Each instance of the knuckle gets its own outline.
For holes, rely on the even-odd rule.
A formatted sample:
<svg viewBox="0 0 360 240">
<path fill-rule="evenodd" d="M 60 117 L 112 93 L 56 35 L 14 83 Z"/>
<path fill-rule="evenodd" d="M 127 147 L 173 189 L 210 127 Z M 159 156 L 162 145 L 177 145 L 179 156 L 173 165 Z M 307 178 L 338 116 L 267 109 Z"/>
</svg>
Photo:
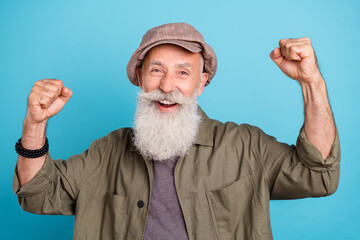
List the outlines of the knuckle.
<svg viewBox="0 0 360 240">
<path fill-rule="evenodd" d="M 30 91 L 29 96 L 34 96 L 38 95 L 39 90 L 38 92 L 37 89 L 38 91 L 38 87 L 36 86 L 34 87 L 32 87 L 34 88 Z"/>
<path fill-rule="evenodd" d="M 58 85 L 53 83 L 54 82 L 47 82 L 44 86 L 45 90 L 50 94 L 56 94 L 61 88 L 62 87 Z"/>
<path fill-rule="evenodd" d="M 44 95 L 39 95 L 39 97 L 38 98 L 41 103 L 46 105 L 46 104 L 50 102 L 50 98 L 48 96 Z"/>
<path fill-rule="evenodd" d="M 57 79 L 53 79 L 53 82 L 58 86 L 62 86 L 63 84 L 63 82 L 62 81 Z"/>
<path fill-rule="evenodd" d="M 48 94 L 49 98 L 54 99 L 56 97 L 56 93 L 52 91 L 49 91 Z"/>
<path fill-rule="evenodd" d="M 35 80 L 34 86 L 40 86 L 44 83 L 40 80 L 36 81 Z"/>
<path fill-rule="evenodd" d="M 282 44 L 288 40 L 286 39 L 281 39 L 279 42 L 279 44 Z"/>
<path fill-rule="evenodd" d="M 31 92 L 28 97 L 28 101 L 33 101 L 35 99 L 37 94 L 33 92 Z"/>
<path fill-rule="evenodd" d="M 61 90 L 62 87 L 58 85 L 56 85 L 54 90 L 54 94 L 58 94 Z"/>
<path fill-rule="evenodd" d="M 46 79 L 42 79 L 41 82 L 45 83 L 45 84 L 51 81 L 51 79 L 45 78 Z"/>
<path fill-rule="evenodd" d="M 39 91 L 39 90 L 41 87 L 35 84 L 32 88 L 30 93 L 33 93 Z"/>
<path fill-rule="evenodd" d="M 60 80 L 56 79 L 43 79 L 43 81 L 47 84 L 52 84 L 62 86 L 63 84 L 64 83 Z"/>
</svg>

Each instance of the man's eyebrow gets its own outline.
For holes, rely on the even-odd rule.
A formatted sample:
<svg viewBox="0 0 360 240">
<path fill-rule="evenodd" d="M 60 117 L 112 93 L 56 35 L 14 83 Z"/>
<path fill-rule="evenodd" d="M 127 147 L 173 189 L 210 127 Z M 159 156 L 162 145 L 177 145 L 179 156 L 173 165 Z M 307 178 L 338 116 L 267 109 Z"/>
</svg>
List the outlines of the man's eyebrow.
<svg viewBox="0 0 360 240">
<path fill-rule="evenodd" d="M 184 63 L 180 63 L 176 64 L 176 67 L 179 68 L 188 68 L 192 69 L 192 67 L 189 63 L 185 62 Z M 160 61 L 156 60 L 151 60 L 153 61 L 149 62 L 148 66 L 150 67 L 155 65 L 156 66 L 163 66 L 163 65 Z"/>
<path fill-rule="evenodd" d="M 192 69 L 192 66 L 188 63 L 180 63 L 176 65 L 176 67 L 183 68 L 188 68 Z"/>
<path fill-rule="evenodd" d="M 148 65 L 149 66 L 158 65 L 159 66 L 163 66 L 163 65 L 160 61 L 155 60 L 151 61 Z"/>
</svg>

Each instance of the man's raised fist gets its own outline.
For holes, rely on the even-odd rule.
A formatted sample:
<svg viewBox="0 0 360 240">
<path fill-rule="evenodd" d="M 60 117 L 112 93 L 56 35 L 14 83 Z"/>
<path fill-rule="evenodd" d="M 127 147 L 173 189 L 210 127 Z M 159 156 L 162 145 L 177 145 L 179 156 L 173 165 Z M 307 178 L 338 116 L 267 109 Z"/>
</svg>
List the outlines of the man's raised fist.
<svg viewBox="0 0 360 240">
<path fill-rule="evenodd" d="M 63 86 L 63 82 L 61 80 L 53 79 L 44 79 L 35 83 L 29 95 L 28 100 L 28 104 L 27 111 L 26 120 L 33 124 L 37 124 L 45 122 L 51 117 L 59 113 L 64 106 L 71 97 L 73 93 L 69 88 Z"/>
</svg>

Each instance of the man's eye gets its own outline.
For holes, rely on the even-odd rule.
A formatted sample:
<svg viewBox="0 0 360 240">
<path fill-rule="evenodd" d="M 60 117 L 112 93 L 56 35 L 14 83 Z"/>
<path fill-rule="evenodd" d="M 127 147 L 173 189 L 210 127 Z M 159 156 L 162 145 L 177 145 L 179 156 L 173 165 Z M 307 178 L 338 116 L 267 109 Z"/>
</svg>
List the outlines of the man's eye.
<svg viewBox="0 0 360 240">
<path fill-rule="evenodd" d="M 189 74 L 185 71 L 180 71 L 180 74 L 183 75 L 187 75 Z"/>
<path fill-rule="evenodd" d="M 156 69 L 152 69 L 151 72 L 160 72 L 160 69 L 154 68 Z"/>
</svg>

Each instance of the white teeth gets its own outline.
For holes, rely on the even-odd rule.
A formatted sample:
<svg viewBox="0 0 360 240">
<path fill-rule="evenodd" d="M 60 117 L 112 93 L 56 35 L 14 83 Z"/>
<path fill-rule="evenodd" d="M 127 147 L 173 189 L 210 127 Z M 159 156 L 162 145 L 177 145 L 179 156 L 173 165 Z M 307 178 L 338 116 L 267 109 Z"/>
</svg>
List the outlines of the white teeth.
<svg viewBox="0 0 360 240">
<path fill-rule="evenodd" d="M 163 104 L 175 104 L 175 102 L 172 102 L 168 100 L 165 99 L 163 100 L 158 101 Z"/>
</svg>

